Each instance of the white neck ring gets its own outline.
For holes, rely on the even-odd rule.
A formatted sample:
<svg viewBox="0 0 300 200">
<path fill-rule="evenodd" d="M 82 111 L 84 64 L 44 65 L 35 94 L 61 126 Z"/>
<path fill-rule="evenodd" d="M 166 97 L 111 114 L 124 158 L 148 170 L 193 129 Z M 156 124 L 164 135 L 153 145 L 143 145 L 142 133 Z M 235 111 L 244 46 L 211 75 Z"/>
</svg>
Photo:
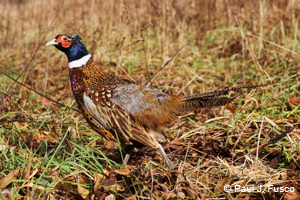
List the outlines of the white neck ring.
<svg viewBox="0 0 300 200">
<path fill-rule="evenodd" d="M 82 67 L 82 66 L 87 64 L 87 63 L 91 57 L 91 54 L 88 54 L 86 55 L 81 58 L 80 59 L 69 62 L 69 67 L 70 69 L 75 68 Z"/>
</svg>

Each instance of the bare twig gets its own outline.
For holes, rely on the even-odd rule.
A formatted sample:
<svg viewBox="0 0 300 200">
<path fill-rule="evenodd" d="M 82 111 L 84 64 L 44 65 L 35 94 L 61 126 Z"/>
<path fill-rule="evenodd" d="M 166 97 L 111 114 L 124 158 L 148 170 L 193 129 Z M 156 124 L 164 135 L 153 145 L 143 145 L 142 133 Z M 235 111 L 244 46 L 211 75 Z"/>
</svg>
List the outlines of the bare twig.
<svg viewBox="0 0 300 200">
<path fill-rule="evenodd" d="M 35 51 L 31 57 L 30 61 L 28 62 L 24 70 L 20 73 L 16 79 L 16 81 L 26 72 L 27 72 L 29 65 L 32 61 L 34 58 L 36 54 L 36 53 L 40 47 L 43 41 L 44 41 L 44 37 L 39 43 L 35 50 Z M 8 88 L 6 92 L 9 92 L 11 88 L 15 83 L 14 81 Z"/>
<path fill-rule="evenodd" d="M 49 51 L 49 47 L 48 49 L 48 53 L 47 60 L 46 71 L 45 84 L 44 91 L 44 95 L 46 95 L 47 84 L 48 80 L 48 73 L 49 59 L 50 54 Z M 42 104 L 44 107 L 45 100 L 44 98 Z"/>
<path fill-rule="evenodd" d="M 294 130 L 294 128 L 287 128 L 286 131 L 281 133 L 281 134 L 274 138 L 270 140 L 269 140 L 267 144 L 275 144 L 276 143 L 286 136 L 286 135 Z"/>
<path fill-rule="evenodd" d="M 151 83 L 154 78 L 156 78 L 156 77 L 160 71 L 164 69 L 170 62 L 171 61 L 175 58 L 175 57 L 185 46 L 185 45 L 183 46 L 176 51 L 174 55 L 173 53 L 173 56 L 163 64 L 159 70 L 147 81 L 144 85 L 148 87 L 150 83 Z"/>
<path fill-rule="evenodd" d="M 38 92 L 22 83 L 11 77 L 3 72 L 2 73 L 2 74 L 13 80 L 18 83 L 24 87 L 25 87 L 30 90 L 49 100 L 59 105 L 73 110 L 77 112 L 81 113 L 80 111 L 76 109 L 65 105 L 46 96 L 46 95 L 41 94 L 43 93 Z"/>
<path fill-rule="evenodd" d="M 14 120 L 16 119 L 11 120 L 8 118 L 4 118 L 0 120 L 0 125 L 2 125 L 6 123 L 18 122 L 21 123 L 30 123 L 43 124 L 41 123 L 46 124 L 53 125 L 57 124 L 70 125 L 76 125 L 76 123 L 72 122 L 64 123 L 66 122 L 54 122 L 52 121 L 48 122 L 42 121 L 26 120 Z M 84 121 L 82 122 L 80 123 L 87 123 Z"/>
</svg>

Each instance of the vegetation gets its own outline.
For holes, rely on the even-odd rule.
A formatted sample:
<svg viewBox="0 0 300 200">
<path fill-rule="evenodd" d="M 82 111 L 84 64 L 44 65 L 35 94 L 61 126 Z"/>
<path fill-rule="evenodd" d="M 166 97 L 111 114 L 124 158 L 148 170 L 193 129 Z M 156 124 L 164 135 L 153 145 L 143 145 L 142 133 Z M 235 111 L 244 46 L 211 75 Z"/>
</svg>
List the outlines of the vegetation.
<svg viewBox="0 0 300 200">
<path fill-rule="evenodd" d="M 0 5 L 0 77 L 0 199 L 158 199 L 300 199 L 299 110 L 300 103 L 299 30 L 298 24 L 300 11 L 299 0 L 249 1 L 161 0 L 142 1 L 116 0 L 108 1 L 94 0 L 90 1 L 80 0 L 40 0 L 1 0 Z M 176 168 L 171 174 L 163 166 L 163 162 L 155 150 L 146 148 L 135 151 L 127 167 L 123 166 L 118 144 L 104 139 L 90 128 L 81 115 L 68 107 L 77 108 L 69 83 L 67 58 L 53 47 L 48 48 L 44 44 L 62 32 L 81 36 L 85 45 L 98 63 L 106 70 L 140 83 L 145 83 L 175 54 L 167 66 L 153 79 L 151 86 L 163 92 L 184 95 L 206 92 L 222 87 L 241 85 L 272 84 L 260 89 L 248 91 L 233 103 L 224 107 L 182 114 L 166 131 L 171 141 L 163 146 L 171 158 L 178 161 Z M 225 185 L 245 187 L 250 190 L 225 191 Z M 296 189 L 284 192 L 276 191 L 279 187 Z M 69 107 L 62 106 L 41 96 L 43 95 Z M 32 91 L 13 80 L 9 76 L 41 94 Z"/>
</svg>

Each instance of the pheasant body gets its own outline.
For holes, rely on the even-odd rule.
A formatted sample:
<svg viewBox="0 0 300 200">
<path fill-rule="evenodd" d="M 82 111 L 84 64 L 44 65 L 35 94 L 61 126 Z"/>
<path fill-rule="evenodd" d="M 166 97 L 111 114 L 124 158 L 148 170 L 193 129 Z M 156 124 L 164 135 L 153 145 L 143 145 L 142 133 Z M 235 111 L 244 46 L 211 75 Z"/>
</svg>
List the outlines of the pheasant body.
<svg viewBox="0 0 300 200">
<path fill-rule="evenodd" d="M 147 146 L 159 150 L 170 170 L 174 167 L 173 163 L 168 158 L 160 144 L 166 141 L 163 133 L 163 127 L 174 120 L 176 116 L 185 111 L 193 110 L 208 107 L 222 106 L 230 102 L 237 97 L 228 97 L 224 96 L 231 91 L 240 92 L 241 87 L 220 89 L 212 92 L 195 95 L 187 97 L 181 97 L 177 95 L 170 95 L 161 93 L 158 91 L 135 83 L 126 79 L 105 72 L 96 66 L 91 56 L 81 42 L 81 38 L 77 36 L 74 37 L 66 34 L 64 35 L 59 35 L 53 40 L 47 43 L 47 45 L 53 44 L 58 49 L 62 51 L 67 55 L 69 62 L 69 72 L 72 90 L 79 107 L 86 120 L 93 129 L 107 139 L 116 141 L 116 137 L 120 139 L 122 145 L 131 147 L 131 151 L 133 146 Z M 129 154 L 125 159 L 125 163 L 129 160 L 130 151 Z"/>
<path fill-rule="evenodd" d="M 119 138 L 127 145 L 132 145 L 134 140 L 144 145 L 154 148 L 158 147 L 157 141 L 162 142 L 166 139 L 160 134 L 162 126 L 168 123 L 175 118 L 178 112 L 174 106 L 182 104 L 180 98 L 175 95 L 168 95 L 160 93 L 156 90 L 151 89 L 114 75 L 107 73 L 96 67 L 92 59 L 90 59 L 87 64 L 79 68 L 71 68 L 70 73 L 71 87 L 79 107 L 85 114 L 85 118 L 91 126 L 100 129 L 105 129 L 112 133 L 117 133 Z M 102 135 L 108 139 L 112 137 L 107 138 L 107 135 Z"/>
</svg>

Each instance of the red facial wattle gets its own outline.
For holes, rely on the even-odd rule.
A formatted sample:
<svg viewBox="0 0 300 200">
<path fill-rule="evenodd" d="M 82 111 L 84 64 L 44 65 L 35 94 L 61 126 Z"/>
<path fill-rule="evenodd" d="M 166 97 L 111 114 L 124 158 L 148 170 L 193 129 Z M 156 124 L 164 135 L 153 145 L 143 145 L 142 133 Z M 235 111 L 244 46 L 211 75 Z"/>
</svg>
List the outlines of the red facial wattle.
<svg viewBox="0 0 300 200">
<path fill-rule="evenodd" d="M 58 37 L 56 41 L 56 42 L 61 44 L 62 47 L 66 48 L 70 47 L 71 43 L 71 41 L 72 39 L 65 35 L 62 35 Z"/>
</svg>

